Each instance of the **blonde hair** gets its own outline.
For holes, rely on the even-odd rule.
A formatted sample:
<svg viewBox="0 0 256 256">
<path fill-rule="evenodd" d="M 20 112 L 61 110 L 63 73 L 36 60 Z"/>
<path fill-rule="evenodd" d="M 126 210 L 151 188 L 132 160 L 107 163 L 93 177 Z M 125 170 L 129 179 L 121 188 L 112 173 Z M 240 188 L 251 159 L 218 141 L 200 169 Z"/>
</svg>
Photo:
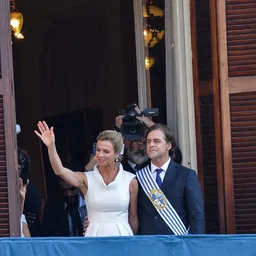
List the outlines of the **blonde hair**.
<svg viewBox="0 0 256 256">
<path fill-rule="evenodd" d="M 114 152 L 120 154 L 121 150 L 122 152 L 123 144 L 123 140 L 121 134 L 114 130 L 105 130 L 98 135 L 97 140 L 98 141 L 102 141 L 107 140 L 111 142 L 114 148 Z"/>
</svg>

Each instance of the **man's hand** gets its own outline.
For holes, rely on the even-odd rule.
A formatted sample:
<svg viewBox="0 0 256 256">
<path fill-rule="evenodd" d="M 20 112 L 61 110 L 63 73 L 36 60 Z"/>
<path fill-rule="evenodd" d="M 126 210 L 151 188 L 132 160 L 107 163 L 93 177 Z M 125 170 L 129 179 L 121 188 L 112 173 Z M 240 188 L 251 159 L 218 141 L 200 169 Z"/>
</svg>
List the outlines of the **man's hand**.
<svg viewBox="0 0 256 256">
<path fill-rule="evenodd" d="M 116 128 L 117 126 L 120 130 L 121 128 L 121 124 L 122 126 L 124 116 L 122 115 L 120 115 L 115 118 L 115 122 Z"/>
<path fill-rule="evenodd" d="M 88 216 L 85 217 L 84 226 L 84 233 L 85 233 L 89 225 L 89 223 Z"/>
<path fill-rule="evenodd" d="M 85 170 L 88 171 L 93 171 L 94 167 L 97 163 L 96 157 L 95 156 L 93 157 L 92 158 L 89 162 L 90 163 L 87 163 L 86 167 L 85 165 Z"/>
<path fill-rule="evenodd" d="M 137 119 L 144 123 L 148 128 L 149 128 L 155 124 L 149 117 L 141 116 L 142 117 L 137 116 Z M 141 114 L 140 113 L 142 112 L 138 106 L 134 109 L 138 112 L 137 113 Z"/>
<path fill-rule="evenodd" d="M 19 182 L 19 186 L 20 202 L 20 210 L 22 214 L 24 209 L 24 205 L 26 194 L 27 188 L 28 182 L 29 184 L 29 179 L 27 183 L 27 184 L 23 184 L 23 181 L 20 177 L 18 181 Z"/>
<path fill-rule="evenodd" d="M 20 177 L 18 181 L 19 183 L 19 189 L 21 201 L 23 201 L 24 203 L 26 195 L 28 181 L 27 184 L 23 184 L 23 182 L 21 178 Z"/>
<path fill-rule="evenodd" d="M 155 124 L 149 117 L 142 116 L 142 117 L 137 116 L 137 119 L 141 121 L 149 128 Z"/>
<path fill-rule="evenodd" d="M 137 116 L 136 118 L 145 124 L 148 128 L 154 125 L 155 123 L 148 117 L 143 116 L 139 117 Z M 115 123 L 116 127 L 118 127 L 120 129 L 123 122 L 124 115 L 120 115 L 115 118 Z M 138 106 L 135 109 L 139 115 L 142 112 Z"/>
</svg>

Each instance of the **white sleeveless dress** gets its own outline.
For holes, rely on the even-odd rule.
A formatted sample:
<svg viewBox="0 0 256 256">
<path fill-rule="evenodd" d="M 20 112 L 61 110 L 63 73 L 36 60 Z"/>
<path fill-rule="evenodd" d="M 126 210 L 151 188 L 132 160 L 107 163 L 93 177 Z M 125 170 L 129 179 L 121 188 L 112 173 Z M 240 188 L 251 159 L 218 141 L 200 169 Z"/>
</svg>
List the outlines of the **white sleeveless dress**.
<svg viewBox="0 0 256 256">
<path fill-rule="evenodd" d="M 120 166 L 119 171 L 114 181 L 107 185 L 105 183 L 96 166 L 92 172 L 86 172 L 88 183 L 88 190 L 85 198 L 88 214 L 89 225 L 85 233 L 85 236 L 132 236 L 133 233 L 128 221 L 129 206 L 130 200 L 130 196 L 129 187 L 130 183 L 135 176 L 135 175 L 123 170 L 121 163 Z"/>
</svg>

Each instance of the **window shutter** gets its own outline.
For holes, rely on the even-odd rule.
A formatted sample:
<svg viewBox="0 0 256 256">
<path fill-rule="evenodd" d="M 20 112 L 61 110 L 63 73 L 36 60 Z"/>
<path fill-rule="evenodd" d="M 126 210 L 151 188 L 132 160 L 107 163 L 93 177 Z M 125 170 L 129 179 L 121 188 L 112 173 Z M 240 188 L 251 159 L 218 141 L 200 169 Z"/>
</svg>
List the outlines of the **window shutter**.
<svg viewBox="0 0 256 256">
<path fill-rule="evenodd" d="M 235 219 L 236 233 L 256 233 L 256 156 L 256 92 L 251 93 L 238 93 L 230 95 L 230 105 L 231 127 L 232 154 L 233 172 L 234 193 Z"/>
<path fill-rule="evenodd" d="M 228 233 L 256 233 L 256 191 L 255 187 L 256 181 L 256 163 L 255 159 L 256 153 L 256 94 L 256 2 L 253 0 L 216 0 L 218 17 L 219 54 L 219 58 L 221 93 L 222 119 L 223 147 L 223 156 L 225 175 L 226 220 Z"/>
<path fill-rule="evenodd" d="M 10 11 L 9 0 L 0 1 L 0 77 L 0 237 L 13 236 L 20 236 L 19 205 L 17 183 L 17 168 L 15 123 L 14 96 L 12 80 L 13 82 L 12 59 L 11 42 L 10 38 L 11 34 L 10 29 L 10 17 L 9 15 Z"/>
<path fill-rule="evenodd" d="M 245 76 L 249 76 L 256 75 L 256 2 L 252 0 L 226 0 L 226 13 L 227 27 L 228 61 L 228 67 L 229 77 Z"/>
<path fill-rule="evenodd" d="M 8 193 L 7 171 L 6 170 L 6 158 L 5 137 L 4 121 L 3 100 L 3 95 L 0 95 L 0 237 L 3 237 L 10 236 L 9 217 Z"/>
</svg>

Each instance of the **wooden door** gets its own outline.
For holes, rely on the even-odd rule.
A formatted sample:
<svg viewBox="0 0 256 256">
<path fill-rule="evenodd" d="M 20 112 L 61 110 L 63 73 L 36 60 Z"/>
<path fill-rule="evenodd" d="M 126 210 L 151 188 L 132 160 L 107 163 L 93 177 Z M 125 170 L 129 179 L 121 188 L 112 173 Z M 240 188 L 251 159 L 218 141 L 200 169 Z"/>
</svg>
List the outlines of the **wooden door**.
<svg viewBox="0 0 256 256">
<path fill-rule="evenodd" d="M 218 75 L 217 41 L 216 12 L 213 0 L 191 0 L 191 26 L 192 40 L 193 62 L 194 87 L 195 109 L 197 144 L 198 168 L 199 176 L 204 192 L 206 227 L 206 233 L 225 233 L 225 228 L 224 201 L 223 183 L 222 154 L 221 133 L 220 104 L 220 100 Z"/>
</svg>

